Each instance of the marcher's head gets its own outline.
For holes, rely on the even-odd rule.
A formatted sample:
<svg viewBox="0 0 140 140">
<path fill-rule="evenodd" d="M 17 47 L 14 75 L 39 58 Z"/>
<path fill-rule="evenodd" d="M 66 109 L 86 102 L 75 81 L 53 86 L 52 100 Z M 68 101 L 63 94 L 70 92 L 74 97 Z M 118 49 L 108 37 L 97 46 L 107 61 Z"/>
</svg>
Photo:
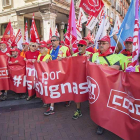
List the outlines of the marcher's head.
<svg viewBox="0 0 140 140">
<path fill-rule="evenodd" d="M 0 50 L 3 51 L 7 48 L 8 45 L 6 41 L 1 41 L 0 44 Z"/>
<path fill-rule="evenodd" d="M 28 51 L 29 49 L 29 43 L 25 42 L 26 43 L 22 43 L 22 46 L 24 51 Z"/>
<path fill-rule="evenodd" d="M 106 52 L 109 48 L 110 46 L 110 37 L 109 36 L 105 36 L 98 41 L 98 45 L 99 49 L 101 52 L 102 53 Z"/>
<path fill-rule="evenodd" d="M 128 37 L 125 41 L 125 46 L 126 50 L 132 52 L 133 44 L 133 38 L 132 37 Z"/>
<path fill-rule="evenodd" d="M 56 47 L 59 46 L 60 42 L 60 41 L 59 37 L 55 36 L 52 36 L 51 40 L 53 48 L 54 49 L 58 48 Z"/>
<path fill-rule="evenodd" d="M 78 49 L 80 54 L 84 54 L 86 52 L 87 42 L 84 40 L 80 40 L 78 44 Z"/>
<path fill-rule="evenodd" d="M 12 42 L 11 47 L 12 48 L 17 48 L 17 44 L 14 42 Z"/>
<path fill-rule="evenodd" d="M 18 55 L 18 49 L 16 48 L 12 48 L 10 49 L 11 55 L 12 57 L 16 58 Z"/>
<path fill-rule="evenodd" d="M 37 43 L 31 42 L 30 43 L 29 48 L 31 52 L 35 52 L 38 48 L 38 47 Z"/>
<path fill-rule="evenodd" d="M 48 40 L 47 43 L 47 48 L 51 48 L 52 47 L 52 43 L 51 40 Z"/>
<path fill-rule="evenodd" d="M 47 50 L 47 45 L 43 44 L 39 46 L 39 50 L 41 54 L 47 54 L 48 48 Z"/>
</svg>

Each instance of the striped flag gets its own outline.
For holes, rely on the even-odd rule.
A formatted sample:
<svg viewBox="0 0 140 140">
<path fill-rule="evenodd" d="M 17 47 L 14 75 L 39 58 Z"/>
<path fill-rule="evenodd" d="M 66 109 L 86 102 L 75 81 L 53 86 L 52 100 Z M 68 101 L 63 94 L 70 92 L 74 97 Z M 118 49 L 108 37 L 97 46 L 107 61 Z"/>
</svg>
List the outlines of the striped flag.
<svg viewBox="0 0 140 140">
<path fill-rule="evenodd" d="M 24 35 L 24 41 L 27 42 L 28 42 L 28 31 L 27 20 L 26 22 Z"/>
<path fill-rule="evenodd" d="M 105 14 L 104 9 L 103 7 L 100 13 L 99 20 L 99 24 L 100 26 L 103 19 L 103 17 Z"/>
<path fill-rule="evenodd" d="M 139 4 L 139 0 L 136 0 L 135 7 L 136 7 L 135 10 L 135 21 L 134 26 L 133 41 L 133 45 L 132 58 L 132 62 L 136 63 L 135 62 L 137 61 L 139 53 L 139 48 L 140 50 L 139 45 L 139 21 L 138 14 Z"/>
</svg>

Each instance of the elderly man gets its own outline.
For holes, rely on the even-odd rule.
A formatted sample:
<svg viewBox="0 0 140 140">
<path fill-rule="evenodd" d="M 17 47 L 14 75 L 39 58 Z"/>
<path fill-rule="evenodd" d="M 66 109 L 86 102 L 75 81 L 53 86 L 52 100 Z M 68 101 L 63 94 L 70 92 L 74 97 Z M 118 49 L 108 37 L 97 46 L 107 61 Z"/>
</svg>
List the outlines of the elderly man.
<svg viewBox="0 0 140 140">
<path fill-rule="evenodd" d="M 120 58 L 117 54 L 113 54 L 110 44 L 110 40 L 109 36 L 104 36 L 103 38 L 98 41 L 99 51 L 96 53 L 94 53 L 90 60 L 90 61 L 98 64 L 105 65 L 112 68 L 119 70 L 120 68 Z M 103 133 L 104 129 L 102 127 L 98 126 L 97 130 L 97 134 L 101 135 Z"/>
<path fill-rule="evenodd" d="M 50 54 L 52 58 L 52 60 L 57 60 L 55 59 L 61 60 L 63 58 L 71 56 L 70 51 L 69 53 L 69 48 L 65 46 L 61 46 L 60 44 L 60 40 L 59 37 L 55 36 L 52 36 L 51 40 L 53 49 L 50 51 Z M 44 115 L 49 116 L 47 115 L 51 115 L 55 113 L 54 110 L 54 103 L 51 103 L 50 107 L 49 108 L 44 114 Z M 66 106 L 69 106 L 69 102 L 66 102 Z"/>
<path fill-rule="evenodd" d="M 72 55 L 75 56 L 90 56 L 92 53 L 88 51 L 86 51 L 87 46 L 87 42 L 84 40 L 80 40 L 78 44 L 78 48 L 79 52 Z M 81 103 L 76 103 L 77 109 L 72 118 L 73 119 L 75 120 L 82 116 L 81 109 Z"/>
<path fill-rule="evenodd" d="M 0 55 L 5 55 L 10 56 L 10 51 L 8 47 L 8 45 L 6 41 L 1 41 L 0 44 Z M 7 95 L 7 91 L 3 90 L 1 91 L 0 92 L 0 100 L 4 101 L 5 99 L 6 101 Z M 7 56 L 7 58 L 8 58 L 8 57 Z"/>
<path fill-rule="evenodd" d="M 120 59 L 121 57 L 120 63 L 122 70 L 126 71 L 124 70 L 131 64 L 132 60 L 132 54 L 133 42 L 133 38 L 132 37 L 128 37 L 125 41 L 125 49 L 123 50 L 122 51 L 119 55 Z"/>
<path fill-rule="evenodd" d="M 22 47 L 23 49 L 21 53 L 20 52 L 20 57 L 21 55 L 24 59 L 25 58 L 25 54 L 28 50 L 29 52 L 29 43 L 25 42 L 26 43 L 22 43 Z"/>
</svg>

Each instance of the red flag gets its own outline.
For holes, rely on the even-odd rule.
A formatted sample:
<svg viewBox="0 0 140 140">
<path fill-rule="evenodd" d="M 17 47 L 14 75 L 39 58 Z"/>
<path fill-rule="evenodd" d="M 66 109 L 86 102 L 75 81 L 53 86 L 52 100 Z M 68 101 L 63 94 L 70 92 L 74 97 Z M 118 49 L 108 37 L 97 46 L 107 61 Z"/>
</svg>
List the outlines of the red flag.
<svg viewBox="0 0 140 140">
<path fill-rule="evenodd" d="M 52 36 L 52 31 L 50 26 L 50 31 L 49 40 L 51 40 Z"/>
<path fill-rule="evenodd" d="M 24 41 L 27 42 L 28 42 L 28 31 L 27 20 L 26 22 L 24 35 Z"/>
<path fill-rule="evenodd" d="M 68 47 L 71 43 L 73 48 L 77 48 L 77 39 L 76 24 L 76 18 L 75 13 L 74 4 L 73 0 L 71 0 L 71 4 L 70 9 L 69 17 L 67 30 L 65 42 L 65 43 Z"/>
<path fill-rule="evenodd" d="M 10 21 L 9 22 L 7 26 L 5 31 L 1 40 L 3 41 L 7 41 L 7 42 L 10 47 L 15 37 L 14 34 L 13 28 Z"/>
<path fill-rule="evenodd" d="M 40 41 L 38 33 L 34 19 L 34 14 L 33 12 L 32 23 L 30 31 L 30 36 L 31 42 L 35 42 L 39 43 Z"/>
<path fill-rule="evenodd" d="M 102 8 L 103 8 L 104 4 L 102 0 L 81 0 L 80 6 L 78 7 L 82 7 L 85 12 L 90 15 L 94 15 L 92 16 L 97 17 Z"/>
</svg>

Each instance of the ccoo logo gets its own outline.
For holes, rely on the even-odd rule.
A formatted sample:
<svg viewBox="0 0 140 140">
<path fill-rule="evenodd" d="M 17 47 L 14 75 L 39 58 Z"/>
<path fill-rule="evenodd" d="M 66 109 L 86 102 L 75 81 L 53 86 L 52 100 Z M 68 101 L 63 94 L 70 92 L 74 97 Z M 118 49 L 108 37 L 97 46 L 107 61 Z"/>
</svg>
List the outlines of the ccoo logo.
<svg viewBox="0 0 140 140">
<path fill-rule="evenodd" d="M 100 91 L 98 83 L 92 78 L 89 76 L 87 76 L 88 87 L 89 97 L 89 103 L 92 104 L 97 101 L 98 98 L 100 94 Z"/>
</svg>

